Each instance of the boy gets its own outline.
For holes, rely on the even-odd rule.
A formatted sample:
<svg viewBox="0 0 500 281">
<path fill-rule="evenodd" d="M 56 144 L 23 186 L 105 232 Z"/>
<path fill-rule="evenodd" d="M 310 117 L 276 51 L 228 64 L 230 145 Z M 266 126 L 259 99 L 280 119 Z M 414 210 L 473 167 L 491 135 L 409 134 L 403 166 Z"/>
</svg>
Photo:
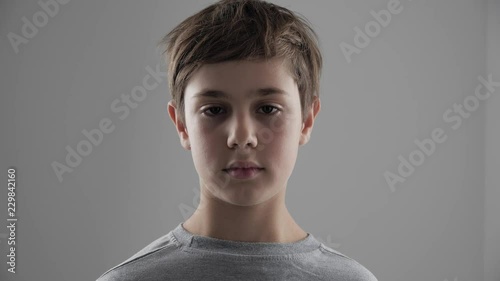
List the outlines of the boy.
<svg viewBox="0 0 500 281">
<path fill-rule="evenodd" d="M 323 280 L 348 281 L 377 281 L 372 273 L 354 260 L 322 244 L 295 222 L 285 206 L 285 194 L 287 183 L 295 164 L 299 146 L 306 144 L 310 137 L 315 119 L 320 110 L 319 86 L 322 58 L 316 41 L 317 35 L 306 22 L 285 8 L 258 0 L 221 0 L 185 20 L 164 37 L 159 44 L 167 54 L 169 86 L 173 98 L 168 105 L 168 112 L 176 128 L 182 147 L 191 152 L 200 183 L 200 204 L 191 217 L 164 236 L 153 242 L 127 260 L 104 273 L 97 281 L 128 280 Z"/>
</svg>

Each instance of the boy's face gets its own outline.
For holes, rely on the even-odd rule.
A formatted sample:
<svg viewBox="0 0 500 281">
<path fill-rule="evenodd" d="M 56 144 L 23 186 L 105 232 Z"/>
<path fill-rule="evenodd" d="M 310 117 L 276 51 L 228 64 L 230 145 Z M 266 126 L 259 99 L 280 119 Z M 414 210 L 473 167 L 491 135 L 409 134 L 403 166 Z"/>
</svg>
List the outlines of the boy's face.
<svg viewBox="0 0 500 281">
<path fill-rule="evenodd" d="M 300 97 L 297 86 L 280 59 L 276 58 L 266 62 L 234 61 L 205 65 L 192 75 L 185 89 L 185 125 L 178 121 L 177 111 L 171 101 L 169 105 L 169 113 L 177 129 L 183 148 L 191 150 L 195 167 L 199 176 L 203 194 L 234 205 L 247 206 L 253 205 L 266 201 L 278 193 L 284 191 L 295 164 L 299 146 L 308 142 L 314 120 L 320 108 L 319 99 L 315 99 L 307 121 L 302 122 Z M 263 168 L 251 179 L 236 179 L 224 170 L 234 161 L 251 161 Z M 220 96 L 198 95 L 209 90 L 221 92 L 227 95 L 227 99 Z M 273 88 L 284 92 L 262 95 L 257 90 Z"/>
</svg>

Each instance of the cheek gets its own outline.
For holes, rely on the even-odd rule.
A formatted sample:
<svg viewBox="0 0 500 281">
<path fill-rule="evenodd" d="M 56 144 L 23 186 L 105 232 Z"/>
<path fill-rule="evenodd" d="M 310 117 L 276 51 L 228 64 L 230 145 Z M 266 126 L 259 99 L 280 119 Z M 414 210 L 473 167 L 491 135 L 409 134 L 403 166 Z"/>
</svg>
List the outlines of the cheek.
<svg viewBox="0 0 500 281">
<path fill-rule="evenodd" d="M 277 119 L 272 121 L 263 129 L 257 134 L 259 141 L 261 145 L 269 146 L 276 150 L 288 149 L 296 143 L 298 147 L 298 141 L 300 130 L 297 126 L 293 119 Z"/>
<path fill-rule="evenodd" d="M 295 141 L 296 137 L 288 133 L 282 132 L 274 135 L 273 140 L 266 144 L 261 142 L 261 151 L 258 153 L 260 158 L 266 163 L 271 166 L 270 168 L 273 172 L 272 174 L 279 178 L 289 176 L 294 165 L 296 160 L 298 148 L 298 141 Z"/>
<path fill-rule="evenodd" d="M 266 146 L 266 149 L 270 155 L 274 155 L 274 157 L 282 159 L 285 161 L 292 160 L 298 149 L 300 136 L 300 127 L 298 127 L 296 122 L 292 122 L 288 121 L 283 123 L 281 127 L 276 127 L 272 130 L 269 130 L 269 134 L 263 134 L 260 140 L 261 144 Z M 274 128 L 271 125 L 270 129 Z"/>
<path fill-rule="evenodd" d="M 196 132 L 192 137 L 192 148 L 193 156 L 201 165 L 205 165 L 207 169 L 211 167 L 206 165 L 211 164 L 216 164 L 215 160 L 221 157 L 221 151 L 224 147 L 225 142 L 223 138 L 221 138 L 221 134 L 214 133 L 213 131 L 211 132 L 196 131 Z"/>
</svg>

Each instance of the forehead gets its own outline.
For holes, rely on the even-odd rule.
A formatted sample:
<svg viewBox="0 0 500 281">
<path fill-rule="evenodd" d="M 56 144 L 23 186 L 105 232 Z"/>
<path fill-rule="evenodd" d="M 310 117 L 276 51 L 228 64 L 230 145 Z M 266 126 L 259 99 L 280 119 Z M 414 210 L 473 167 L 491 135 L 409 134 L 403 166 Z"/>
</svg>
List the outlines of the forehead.
<svg viewBox="0 0 500 281">
<path fill-rule="evenodd" d="M 290 75 L 285 60 L 274 58 L 266 61 L 231 61 L 213 64 L 206 64 L 199 68 L 191 77 L 185 89 L 185 95 L 186 101 L 190 99 L 215 98 L 229 99 L 233 96 L 263 96 L 276 95 L 285 96 L 290 95 L 297 90 L 295 82 Z"/>
</svg>

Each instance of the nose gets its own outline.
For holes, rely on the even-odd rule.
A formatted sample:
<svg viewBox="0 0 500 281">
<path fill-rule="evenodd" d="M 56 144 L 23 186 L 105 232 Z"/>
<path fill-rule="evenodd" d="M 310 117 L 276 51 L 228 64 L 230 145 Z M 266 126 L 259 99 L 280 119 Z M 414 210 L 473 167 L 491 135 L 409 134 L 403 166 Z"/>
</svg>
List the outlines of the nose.
<svg viewBox="0 0 500 281">
<path fill-rule="evenodd" d="M 248 145 L 251 149 L 256 147 L 258 142 L 257 140 L 255 126 L 254 122 L 251 117 L 244 113 L 234 114 L 234 115 L 230 123 L 229 135 L 228 140 L 228 146 L 233 149 L 236 145 L 240 148 L 246 149 Z"/>
</svg>

